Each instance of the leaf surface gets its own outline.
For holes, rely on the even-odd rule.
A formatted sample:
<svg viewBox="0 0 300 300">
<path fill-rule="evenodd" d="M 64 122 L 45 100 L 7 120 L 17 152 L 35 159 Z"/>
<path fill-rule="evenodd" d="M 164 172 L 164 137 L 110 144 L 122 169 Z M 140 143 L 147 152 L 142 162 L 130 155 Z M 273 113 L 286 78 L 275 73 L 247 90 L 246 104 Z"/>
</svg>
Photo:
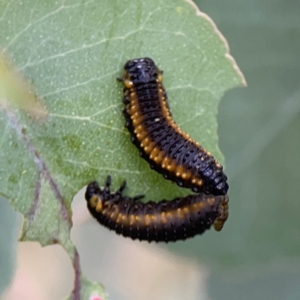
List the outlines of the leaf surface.
<svg viewBox="0 0 300 300">
<path fill-rule="evenodd" d="M 1 142 L 0 191 L 25 218 L 21 240 L 37 240 L 43 245 L 59 242 L 70 255 L 76 272 L 75 287 L 71 298 L 79 299 L 95 293 L 105 299 L 104 290 L 87 281 L 81 274 L 78 254 L 70 239 L 71 217 L 71 201 L 78 190 L 91 181 L 97 179 L 102 185 L 108 173 L 113 177 L 113 187 L 117 188 L 125 178 L 128 183 L 127 193 L 131 195 L 146 193 L 148 197 L 157 201 L 163 198 L 171 199 L 190 192 L 179 188 L 151 170 L 145 161 L 141 160 L 125 129 L 122 114 L 122 88 L 115 78 L 121 75 L 124 63 L 129 59 L 150 56 L 164 72 L 164 81 L 170 101 L 170 106 L 176 122 L 195 139 L 199 141 L 222 162 L 223 158 L 218 146 L 216 114 L 220 100 L 225 91 L 244 83 L 244 79 L 233 59 L 228 53 L 227 44 L 210 19 L 199 12 L 190 1 L 101 1 L 85 1 L 79 4 L 72 1 L 29 1 L 25 4 L 14 1 L 1 4 L 0 9 L 0 42 L 5 56 L 3 66 L 7 65 L 8 55 L 16 66 L 18 75 L 4 68 L 0 77 L 14 83 L 20 90 L 16 95 L 3 90 L 4 83 L 0 84 L 0 120 L 3 131 Z M 27 81 L 23 88 L 29 90 L 29 105 L 25 106 L 20 81 L 20 73 Z M 43 113 L 43 118 L 38 119 L 27 108 L 32 106 Z"/>
</svg>

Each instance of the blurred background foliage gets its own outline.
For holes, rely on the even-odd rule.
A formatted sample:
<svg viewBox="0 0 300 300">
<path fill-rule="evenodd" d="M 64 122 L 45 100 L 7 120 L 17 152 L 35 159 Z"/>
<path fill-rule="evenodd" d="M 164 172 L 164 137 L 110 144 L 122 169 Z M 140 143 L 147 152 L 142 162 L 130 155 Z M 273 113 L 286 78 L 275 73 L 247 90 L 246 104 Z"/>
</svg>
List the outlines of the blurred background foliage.
<svg viewBox="0 0 300 300">
<path fill-rule="evenodd" d="M 299 218 L 300 204 L 299 168 L 300 164 L 300 2 L 295 0 L 280 0 L 254 1 L 238 0 L 215 1 L 197 0 L 199 8 L 212 17 L 228 41 L 231 51 L 247 80 L 249 88 L 232 90 L 226 94 L 221 103 L 219 113 L 219 126 L 220 146 L 226 158 L 226 167 L 230 181 L 230 218 L 223 233 L 217 238 L 214 251 L 221 259 L 213 269 L 209 282 L 209 296 L 213 299 L 300 299 L 300 222 Z M 188 252 L 195 253 L 194 248 Z"/>
<path fill-rule="evenodd" d="M 274 0 L 258 1 L 237 0 L 215 1 L 202 0 L 196 2 L 200 9 L 212 18 L 228 41 L 232 54 L 247 79 L 248 87 L 227 92 L 221 103 L 218 116 L 219 124 L 220 147 L 226 158 L 226 169 L 230 184 L 230 217 L 223 231 L 187 241 L 165 246 L 142 244 L 145 249 L 155 252 L 164 251 L 175 261 L 174 253 L 193 260 L 196 266 L 205 264 L 207 286 L 200 285 L 203 279 L 196 276 L 194 285 L 200 287 L 193 296 L 186 291 L 184 299 L 239 300 L 257 299 L 290 300 L 300 300 L 300 237 L 299 233 L 300 189 L 299 179 L 300 159 L 300 30 L 300 2 L 296 0 Z M 85 273 L 105 284 L 111 299 L 131 299 L 129 290 L 122 290 L 121 284 L 125 284 L 126 274 L 119 280 L 117 275 L 125 268 L 124 264 L 128 260 L 128 269 L 133 273 L 134 266 L 129 264 L 138 261 L 139 257 L 133 248 L 128 251 L 128 245 L 139 249 L 140 245 L 113 235 L 92 222 L 73 230 L 73 238 L 79 249 Z M 155 265 L 154 273 L 142 275 L 140 281 L 151 281 L 150 277 L 157 276 L 165 289 L 175 289 L 175 285 L 168 286 L 169 278 L 177 271 L 172 269 L 162 277 L 158 277 L 163 267 L 162 265 Z M 99 248 L 91 247 L 89 241 L 98 239 L 98 234 L 102 236 Z M 112 260 L 117 250 L 123 255 L 113 264 Z M 155 299 L 171 299 L 162 293 Z M 132 285 L 132 290 L 138 289 L 140 283 L 136 280 L 136 285 Z M 95 252 L 101 251 L 97 256 L 97 265 L 93 257 Z M 157 286 L 149 288 L 153 296 Z M 175 299 L 184 298 L 179 293 Z M 146 255 L 143 260 L 152 260 Z M 4 242 L 1 232 L 1 244 Z"/>
</svg>

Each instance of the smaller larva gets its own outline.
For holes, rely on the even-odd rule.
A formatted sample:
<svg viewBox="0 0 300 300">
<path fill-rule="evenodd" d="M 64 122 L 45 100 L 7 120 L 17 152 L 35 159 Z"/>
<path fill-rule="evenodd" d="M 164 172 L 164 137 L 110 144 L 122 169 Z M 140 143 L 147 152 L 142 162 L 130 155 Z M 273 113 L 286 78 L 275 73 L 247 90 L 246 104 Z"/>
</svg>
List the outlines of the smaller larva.
<svg viewBox="0 0 300 300">
<path fill-rule="evenodd" d="M 87 206 L 90 212 L 99 223 L 121 235 L 135 239 L 148 241 L 163 242 L 182 240 L 201 234 L 214 225 L 215 230 L 220 231 L 228 216 L 228 199 L 227 195 L 196 194 L 187 196 L 182 198 L 176 198 L 170 201 L 164 200 L 157 203 L 152 201 L 145 203 L 138 201 L 145 196 L 141 195 L 134 197 L 123 197 L 122 193 L 126 185 L 125 180 L 120 188 L 115 192 L 110 192 L 111 177 L 108 175 L 104 188 L 100 188 L 97 182 L 91 182 L 88 186 L 85 195 Z"/>
</svg>

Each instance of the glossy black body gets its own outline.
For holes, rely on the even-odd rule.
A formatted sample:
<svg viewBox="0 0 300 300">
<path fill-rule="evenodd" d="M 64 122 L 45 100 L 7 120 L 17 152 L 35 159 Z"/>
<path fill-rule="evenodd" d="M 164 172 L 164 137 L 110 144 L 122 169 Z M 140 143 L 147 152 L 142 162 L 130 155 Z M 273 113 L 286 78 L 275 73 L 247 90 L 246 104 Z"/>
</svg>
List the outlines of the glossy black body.
<svg viewBox="0 0 300 300">
<path fill-rule="evenodd" d="M 102 190 L 98 185 L 97 182 L 93 182 L 88 185 L 85 195 L 89 211 L 99 223 L 121 235 L 134 239 L 159 242 L 167 242 L 187 239 L 203 232 L 210 228 L 219 215 L 220 211 L 219 207 L 223 205 L 227 205 L 228 200 L 227 196 L 217 196 L 201 194 L 191 195 L 181 198 L 176 198 L 170 201 L 163 200 L 158 203 L 151 201 L 144 203 L 138 200 L 143 196 L 132 197 L 123 197 L 122 192 L 125 187 L 125 181 L 122 185 L 119 190 L 114 193 L 110 192 L 110 177 L 108 175 L 105 186 Z M 90 200 L 93 196 L 101 202 L 101 210 L 98 210 L 92 205 Z M 130 225 L 127 223 L 131 216 L 140 220 Z M 184 210 L 185 212 L 184 218 L 179 217 Z M 120 217 L 126 215 L 126 220 Z M 149 216 L 154 216 L 154 221 Z"/>
<path fill-rule="evenodd" d="M 153 169 L 162 174 L 164 178 L 175 182 L 182 187 L 189 188 L 198 193 L 203 192 L 207 194 L 222 195 L 226 195 L 228 190 L 227 177 L 223 171 L 223 167 L 202 147 L 197 143 L 190 139 L 186 138 L 184 134 L 176 130 L 177 126 L 173 120 L 171 121 L 167 118 L 166 111 L 163 111 L 162 102 L 159 96 L 159 89 L 163 90 L 163 95 L 166 100 L 166 105 L 168 109 L 168 113 L 171 117 L 167 100 L 167 95 L 163 86 L 158 81 L 158 77 L 161 72 L 151 58 L 141 58 L 128 61 L 124 66 L 126 77 L 133 83 L 133 87 L 127 88 L 125 85 L 123 102 L 125 103 L 126 107 L 123 112 L 126 120 L 126 125 L 131 135 L 131 140 L 138 149 L 140 154 L 150 165 Z M 153 141 L 164 155 L 169 157 L 179 165 L 183 165 L 185 169 L 205 181 L 202 186 L 197 185 L 192 182 L 179 177 L 173 172 L 163 168 L 161 163 L 155 163 L 144 150 L 141 146 L 141 141 L 138 140 L 135 132 L 136 126 L 133 124 L 130 112 L 130 99 L 129 95 L 133 90 L 138 100 L 139 111 L 144 119 L 142 125 L 147 133 L 147 137 Z"/>
</svg>

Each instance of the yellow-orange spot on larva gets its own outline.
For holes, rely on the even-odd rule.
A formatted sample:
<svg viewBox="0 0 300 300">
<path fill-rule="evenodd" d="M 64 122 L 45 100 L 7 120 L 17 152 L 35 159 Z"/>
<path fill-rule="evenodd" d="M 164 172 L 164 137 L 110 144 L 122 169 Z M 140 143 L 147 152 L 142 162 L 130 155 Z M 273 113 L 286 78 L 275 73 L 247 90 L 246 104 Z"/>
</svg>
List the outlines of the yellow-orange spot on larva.
<svg viewBox="0 0 300 300">
<path fill-rule="evenodd" d="M 130 226 L 134 224 L 135 222 L 135 218 L 133 214 L 132 213 L 129 217 L 129 222 Z"/>
<path fill-rule="evenodd" d="M 140 125 L 135 128 L 134 133 L 138 134 L 139 133 L 143 131 L 144 129 L 142 125 Z"/>
<path fill-rule="evenodd" d="M 162 74 L 159 74 L 157 78 L 157 82 L 160 83 L 162 82 L 163 78 Z"/>
<path fill-rule="evenodd" d="M 174 215 L 174 212 L 172 211 L 170 211 L 166 213 L 167 219 L 168 220 L 172 219 Z"/>
<path fill-rule="evenodd" d="M 147 154 L 151 153 L 151 152 L 155 146 L 155 144 L 156 143 L 153 142 L 149 143 L 145 148 L 144 146 L 144 150 Z"/>
<path fill-rule="evenodd" d="M 139 107 L 135 104 L 133 105 L 131 105 L 130 110 L 131 114 L 135 113 L 135 112 L 139 111 L 138 108 Z"/>
<path fill-rule="evenodd" d="M 186 215 L 190 213 L 190 211 L 188 207 L 184 207 L 183 210 L 184 215 Z"/>
<path fill-rule="evenodd" d="M 132 105 L 128 112 L 131 116 L 132 115 L 140 111 L 139 110 L 139 109 L 137 105 L 133 105 L 133 107 Z"/>
<path fill-rule="evenodd" d="M 162 95 L 164 94 L 159 94 L 159 100 L 162 108 L 166 108 L 166 100 L 164 96 Z"/>
<path fill-rule="evenodd" d="M 216 162 L 216 166 L 217 168 L 221 168 L 223 167 L 219 164 L 221 163 Z"/>
<path fill-rule="evenodd" d="M 162 111 L 163 115 L 168 119 L 166 120 L 171 120 L 168 108 L 165 106 L 162 107 Z"/>
<path fill-rule="evenodd" d="M 191 172 L 183 172 L 182 174 L 182 178 L 186 180 L 190 179 L 192 176 Z"/>
<path fill-rule="evenodd" d="M 161 163 L 161 161 L 162 161 L 164 157 L 164 154 L 161 150 L 160 152 L 156 157 L 155 155 L 154 160 L 157 164 Z"/>
<path fill-rule="evenodd" d="M 166 214 L 165 212 L 161 212 L 161 216 L 160 214 L 161 218 L 161 220 L 163 224 L 166 224 L 167 221 Z"/>
<path fill-rule="evenodd" d="M 209 205 L 213 205 L 215 202 L 215 198 L 208 198 L 207 201 Z"/>
<path fill-rule="evenodd" d="M 149 214 L 146 214 L 145 217 L 144 221 L 145 225 L 145 226 L 149 226 L 149 225 L 151 221 Z"/>
<path fill-rule="evenodd" d="M 178 177 L 181 177 L 181 175 L 184 171 L 183 165 L 182 167 L 181 165 L 176 167 L 176 171 L 175 175 Z"/>
<path fill-rule="evenodd" d="M 148 145 L 151 141 L 151 139 L 149 138 L 145 138 L 141 144 L 139 145 L 143 148 Z"/>
<path fill-rule="evenodd" d="M 157 216 L 153 214 L 153 215 L 150 216 L 151 219 L 154 223 L 157 219 Z"/>
<path fill-rule="evenodd" d="M 181 220 L 182 218 L 183 220 L 184 216 L 183 212 L 181 208 L 178 208 L 177 211 L 177 215 Z"/>
<path fill-rule="evenodd" d="M 138 99 L 134 98 L 130 98 L 129 101 L 130 99 L 130 103 L 126 105 L 126 109 L 130 111 L 131 111 L 131 110 L 133 106 L 135 111 L 139 111 L 139 106 Z"/>
<path fill-rule="evenodd" d="M 140 138 L 142 134 L 143 136 L 145 131 L 144 132 L 143 127 L 138 126 L 141 128 L 135 130 L 136 135 L 140 141 L 142 139 Z"/>
<path fill-rule="evenodd" d="M 120 213 L 119 213 L 116 220 L 116 223 L 120 223 L 120 222 L 122 218 L 122 214 Z"/>
<path fill-rule="evenodd" d="M 197 212 L 200 211 L 203 206 L 203 202 L 196 202 L 198 203 L 194 203 L 191 208 L 193 212 Z"/>
<path fill-rule="evenodd" d="M 129 96 L 131 100 L 135 100 L 136 98 L 136 94 L 133 92 L 131 92 Z"/>
<path fill-rule="evenodd" d="M 168 166 L 167 165 L 167 170 L 171 172 L 174 172 L 176 168 L 176 161 L 172 160 L 169 160 L 170 162 Z"/>
<path fill-rule="evenodd" d="M 205 206 L 205 203 L 203 202 L 198 202 L 197 204 L 198 208 L 201 208 Z"/>
<path fill-rule="evenodd" d="M 190 204 L 187 208 L 189 212 L 196 213 L 197 212 L 197 208 L 196 205 L 192 204 Z"/>
<path fill-rule="evenodd" d="M 162 162 L 162 168 L 167 168 L 170 163 L 170 158 L 169 157 L 165 157 Z"/>
<path fill-rule="evenodd" d="M 154 147 L 150 154 L 149 158 L 150 156 L 150 160 L 151 159 L 155 158 L 160 152 L 160 149 L 156 147 Z"/>
<path fill-rule="evenodd" d="M 136 112 L 129 117 L 133 120 L 139 117 L 140 116 L 139 112 Z"/>
<path fill-rule="evenodd" d="M 91 206 L 91 207 L 95 208 L 100 200 L 98 196 L 94 195 L 90 198 L 89 202 Z"/>
<path fill-rule="evenodd" d="M 102 213 L 104 216 L 107 216 L 109 211 L 109 209 L 107 208 L 103 208 Z"/>
<path fill-rule="evenodd" d="M 133 86 L 133 82 L 127 79 L 123 80 L 123 82 L 126 88 L 132 88 Z"/>
<path fill-rule="evenodd" d="M 140 221 L 140 217 L 139 216 L 135 216 L 135 221 L 138 222 Z"/>
<path fill-rule="evenodd" d="M 196 184 L 199 186 L 202 186 L 203 184 L 203 180 L 200 179 L 199 181 L 198 179 Z"/>
<path fill-rule="evenodd" d="M 191 184 L 195 184 L 197 181 L 197 180 L 194 176 L 191 182 L 193 183 Z"/>
<path fill-rule="evenodd" d="M 141 124 L 144 120 L 144 116 L 139 116 L 135 118 L 134 118 L 132 122 L 134 126 L 137 126 Z"/>
<path fill-rule="evenodd" d="M 147 131 L 143 131 L 145 132 L 142 132 L 136 135 L 136 136 L 139 141 L 143 141 L 146 136 L 148 135 Z"/>
<path fill-rule="evenodd" d="M 97 212 L 100 212 L 101 211 L 103 206 L 101 201 L 98 201 L 98 202 L 95 209 L 96 209 Z"/>
</svg>

